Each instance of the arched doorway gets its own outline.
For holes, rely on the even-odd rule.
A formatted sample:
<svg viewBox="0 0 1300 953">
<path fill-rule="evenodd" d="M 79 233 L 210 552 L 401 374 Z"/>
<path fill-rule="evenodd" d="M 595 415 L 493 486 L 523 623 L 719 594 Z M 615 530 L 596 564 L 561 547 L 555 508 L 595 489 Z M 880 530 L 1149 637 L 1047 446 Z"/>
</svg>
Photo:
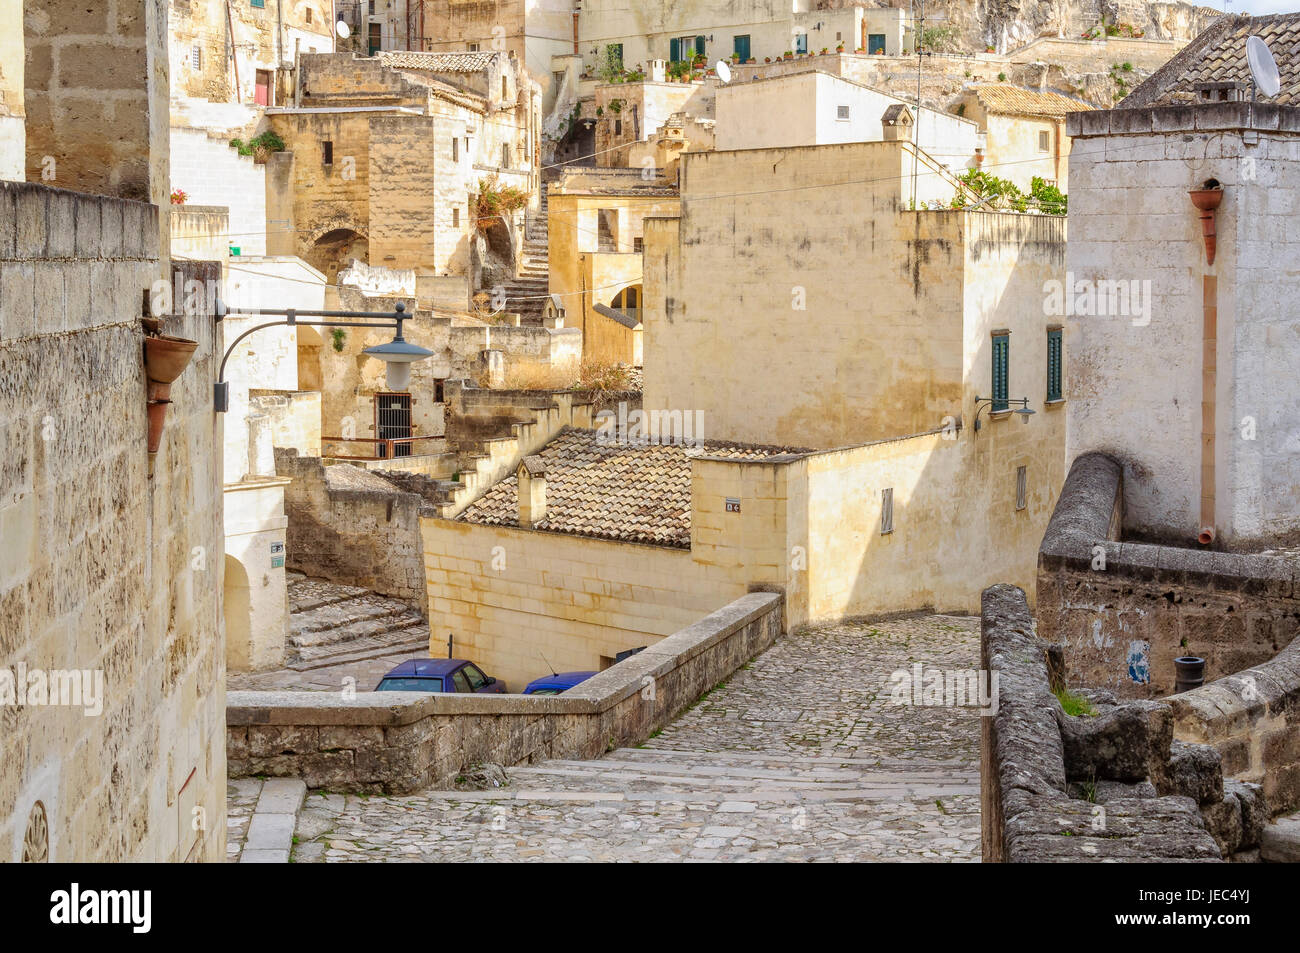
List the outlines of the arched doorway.
<svg viewBox="0 0 1300 953">
<path fill-rule="evenodd" d="M 636 284 L 622 289 L 616 294 L 611 303 L 611 307 L 626 314 L 639 323 L 641 319 L 642 301 L 642 284 Z"/>
<path fill-rule="evenodd" d="M 363 235 L 350 228 L 336 228 L 319 236 L 305 255 L 306 261 L 324 274 L 328 283 L 335 283 L 338 272 L 354 259 L 369 264 L 368 247 L 368 239 Z"/>
<path fill-rule="evenodd" d="M 242 564 L 234 557 L 227 554 L 224 561 L 223 602 L 223 613 L 226 631 L 226 663 L 228 671 L 248 671 L 251 667 L 252 635 L 251 626 L 251 594 L 248 574 Z"/>
</svg>

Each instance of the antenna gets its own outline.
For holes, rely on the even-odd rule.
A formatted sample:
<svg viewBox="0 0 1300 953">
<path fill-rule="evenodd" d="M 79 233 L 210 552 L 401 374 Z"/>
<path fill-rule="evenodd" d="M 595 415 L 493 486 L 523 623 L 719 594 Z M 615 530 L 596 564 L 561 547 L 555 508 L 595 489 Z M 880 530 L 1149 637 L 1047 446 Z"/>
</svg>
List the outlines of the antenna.
<svg viewBox="0 0 1300 953">
<path fill-rule="evenodd" d="M 727 84 L 731 82 L 732 78 L 732 72 L 730 67 L 725 61 L 719 60 L 715 65 L 715 70 L 719 78 L 723 84 Z"/>
<path fill-rule="evenodd" d="M 547 667 L 551 672 L 552 676 L 557 676 L 559 673 L 555 671 L 554 667 L 551 664 L 546 658 L 544 654 L 539 650 L 539 655 Z"/>
<path fill-rule="evenodd" d="M 1274 58 L 1266 43 L 1259 36 L 1251 35 L 1246 38 L 1246 55 L 1253 82 L 1252 89 L 1252 102 L 1254 98 L 1254 92 L 1256 88 L 1267 97 L 1275 96 L 1280 88 L 1280 74 Z"/>
</svg>

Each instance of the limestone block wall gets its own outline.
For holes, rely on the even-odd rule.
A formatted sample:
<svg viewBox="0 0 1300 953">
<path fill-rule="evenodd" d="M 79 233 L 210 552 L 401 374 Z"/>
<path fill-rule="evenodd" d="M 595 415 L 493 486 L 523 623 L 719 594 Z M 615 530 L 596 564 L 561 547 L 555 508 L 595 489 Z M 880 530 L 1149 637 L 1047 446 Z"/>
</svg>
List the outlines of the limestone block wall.
<svg viewBox="0 0 1300 953">
<path fill-rule="evenodd" d="M 1075 459 L 1043 539 L 1038 559 L 1037 608 L 1039 634 L 1063 647 L 1072 680 L 1130 697 L 1155 697 L 1173 692 L 1175 680 L 1174 657 L 1196 655 L 1206 659 L 1206 679 L 1216 679 L 1269 661 L 1300 633 L 1300 602 L 1295 595 L 1300 566 L 1295 559 L 1206 551 L 1123 541 L 1132 490 L 1117 459 L 1093 452 Z"/>
<path fill-rule="evenodd" d="M 17 668 L 101 672 L 101 714 L 85 715 L 84 707 L 5 704 L 0 715 L 0 859 L 19 861 L 29 818 L 40 803 L 49 823 L 49 859 L 56 861 L 223 861 L 225 854 L 224 649 L 219 597 L 223 555 L 218 440 L 211 404 L 217 350 L 212 313 L 168 318 L 165 331 L 199 342 L 193 360 L 173 387 L 162 444 L 151 476 L 146 449 L 146 388 L 140 315 L 145 293 L 159 273 L 158 207 L 29 184 L 0 183 L 0 474 L 0 670 L 13 675 Z M 221 273 L 216 265 L 179 264 L 185 280 L 213 280 Z"/>
<path fill-rule="evenodd" d="M 221 206 L 229 209 L 229 225 L 222 244 L 238 247 L 242 255 L 258 256 L 267 254 L 266 166 L 254 161 L 253 156 L 243 156 L 229 144 L 229 136 L 214 137 L 204 130 L 172 127 L 170 131 L 171 171 L 171 189 L 182 189 L 187 195 L 187 204 Z"/>
<path fill-rule="evenodd" d="M 89 5 L 71 0 L 50 0 L 27 10 L 21 20 L 26 52 L 25 86 L 27 179 L 66 188 L 151 202 L 163 208 L 168 204 L 167 109 L 158 107 L 168 99 L 167 10 L 164 0 L 124 0 L 120 3 Z M 53 179 L 41 172 L 53 168 Z"/>
<path fill-rule="evenodd" d="M 319 457 L 321 452 L 321 396 L 319 392 L 302 392 L 274 391 L 252 388 L 249 392 L 249 404 L 252 411 L 266 416 L 270 426 L 273 446 L 279 448 L 296 449 L 302 457 Z"/>
<path fill-rule="evenodd" d="M 169 209 L 170 227 L 170 248 L 172 256 L 184 260 L 223 261 L 229 256 L 230 222 L 229 210 L 224 207 L 187 204 L 181 205 L 171 205 Z"/>
<path fill-rule="evenodd" d="M 780 595 L 758 592 L 746 594 L 558 697 L 397 693 L 359 693 L 351 702 L 333 694 L 306 692 L 231 692 L 227 711 L 229 767 L 232 778 L 261 774 L 301 778 L 311 787 L 338 791 L 404 793 L 430 786 L 448 787 L 467 765 L 486 762 L 515 765 L 555 758 L 595 758 L 612 747 L 638 744 L 754 656 L 769 648 L 782 633 Z"/>
<path fill-rule="evenodd" d="M 319 459 L 300 457 L 295 450 L 275 450 L 277 474 L 292 481 L 285 489 L 284 507 L 288 520 L 286 543 L 287 568 L 341 584 L 361 586 L 403 601 L 427 616 L 428 595 L 424 582 L 424 563 L 418 514 L 425 501 L 415 494 L 397 492 L 391 485 L 349 465 L 323 466 Z"/>
</svg>

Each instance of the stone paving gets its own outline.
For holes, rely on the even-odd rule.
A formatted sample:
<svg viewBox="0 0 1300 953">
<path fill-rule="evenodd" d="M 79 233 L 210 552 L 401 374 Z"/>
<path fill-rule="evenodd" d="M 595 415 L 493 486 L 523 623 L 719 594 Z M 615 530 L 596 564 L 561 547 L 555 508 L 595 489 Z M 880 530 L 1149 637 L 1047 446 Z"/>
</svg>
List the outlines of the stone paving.
<svg viewBox="0 0 1300 953">
<path fill-rule="evenodd" d="M 918 663 L 951 671 L 978 668 L 978 619 L 927 616 L 827 625 L 785 637 L 642 746 L 617 750 L 596 761 L 555 761 L 508 769 L 509 786 L 486 792 L 429 791 L 406 797 L 366 797 L 310 792 L 298 819 L 293 861 L 838 861 L 843 860 L 974 861 L 979 859 L 978 716 L 974 708 L 916 707 L 891 703 L 890 675 Z M 233 805 L 232 840 L 238 835 Z"/>
</svg>

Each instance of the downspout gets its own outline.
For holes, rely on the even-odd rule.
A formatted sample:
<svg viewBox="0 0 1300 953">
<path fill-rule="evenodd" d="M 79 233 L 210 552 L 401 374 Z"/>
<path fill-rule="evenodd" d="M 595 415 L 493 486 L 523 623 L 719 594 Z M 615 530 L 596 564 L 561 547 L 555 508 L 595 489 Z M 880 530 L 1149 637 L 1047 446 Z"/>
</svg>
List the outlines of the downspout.
<svg viewBox="0 0 1300 953">
<path fill-rule="evenodd" d="M 1200 189 L 1189 190 L 1189 196 L 1199 215 L 1206 256 L 1206 271 L 1202 274 L 1203 326 L 1202 369 L 1202 403 L 1200 526 L 1198 541 L 1202 546 L 1214 542 L 1216 531 L 1217 341 L 1217 276 L 1209 272 L 1215 262 L 1217 241 L 1215 213 L 1223 197 L 1222 185 L 1210 178 Z"/>
<path fill-rule="evenodd" d="M 233 66 L 235 95 L 237 103 L 242 103 L 241 91 L 238 71 L 237 56 L 237 50 L 233 30 L 233 17 L 230 8 L 229 0 L 226 0 L 226 8 L 231 61 Z"/>
</svg>

